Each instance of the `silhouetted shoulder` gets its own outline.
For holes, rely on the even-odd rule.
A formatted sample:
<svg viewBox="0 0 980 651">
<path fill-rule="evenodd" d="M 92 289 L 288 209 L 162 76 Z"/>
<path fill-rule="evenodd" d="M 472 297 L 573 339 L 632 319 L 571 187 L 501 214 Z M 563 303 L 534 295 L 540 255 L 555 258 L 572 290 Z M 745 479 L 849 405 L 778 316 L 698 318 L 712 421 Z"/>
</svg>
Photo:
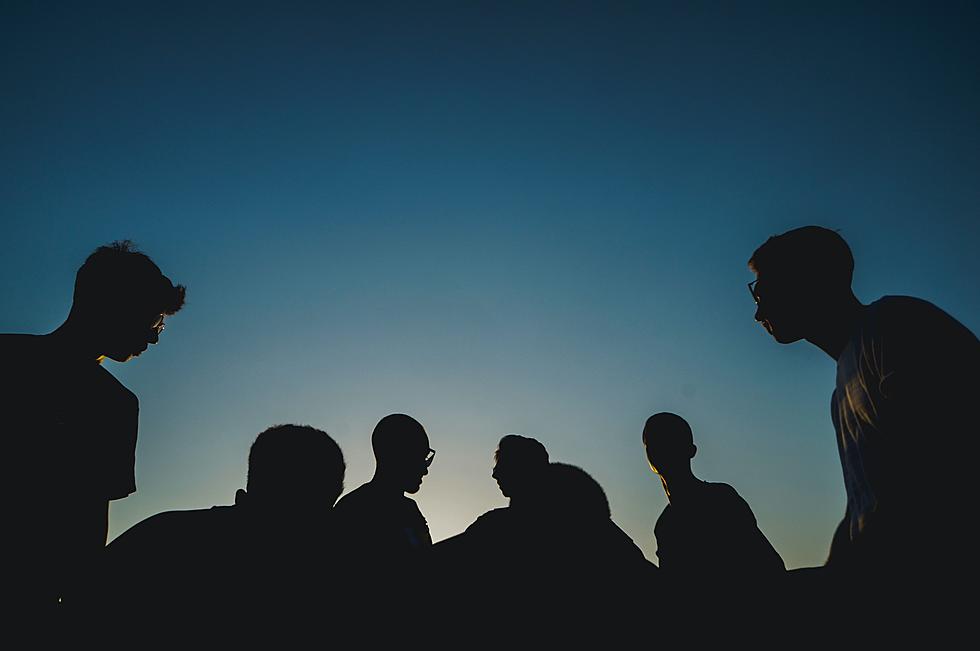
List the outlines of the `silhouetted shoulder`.
<svg viewBox="0 0 980 651">
<path fill-rule="evenodd" d="M 949 404 L 943 409 L 964 407 L 977 387 L 975 368 L 980 362 L 980 343 L 971 331 L 950 315 L 931 303 L 917 298 L 902 296 L 887 296 L 866 306 L 858 331 L 838 361 L 838 390 L 850 393 L 848 383 L 859 377 L 862 391 L 873 404 L 876 399 L 891 399 L 903 412 L 909 409 L 933 418 L 944 417 L 937 410 L 925 408 L 923 404 L 930 400 L 938 400 Z"/>
<path fill-rule="evenodd" d="M 487 512 L 479 516 L 473 523 L 468 526 L 464 532 L 468 538 L 486 540 L 513 536 L 517 527 L 517 516 L 511 507 L 501 507 Z"/>
<path fill-rule="evenodd" d="M 479 516 L 466 530 L 468 532 L 482 529 L 488 527 L 494 527 L 500 524 L 509 522 L 512 514 L 511 509 L 507 507 L 501 507 L 487 512 Z"/>
<path fill-rule="evenodd" d="M 911 344 L 926 347 L 930 344 L 936 346 L 963 345 L 970 342 L 977 344 L 977 338 L 971 331 L 951 315 L 932 303 L 918 298 L 906 296 L 886 296 L 866 306 L 863 328 L 873 334 L 899 341 L 906 340 Z"/>
<path fill-rule="evenodd" d="M 754 524 L 755 518 L 749 505 L 731 485 L 721 482 L 705 482 L 703 488 L 705 498 L 710 501 L 718 513 L 728 514 L 728 517 L 750 519 Z"/>
<path fill-rule="evenodd" d="M 43 339 L 41 335 L 9 333 L 2 333 L 0 336 L 0 350 L 3 354 L 12 356 L 28 354 L 36 350 Z"/>
<path fill-rule="evenodd" d="M 377 499 L 375 494 L 369 482 L 354 489 L 341 497 L 335 505 L 335 514 L 340 515 L 350 510 L 372 503 Z"/>
<path fill-rule="evenodd" d="M 380 510 L 414 514 L 418 514 L 418 518 L 424 519 L 415 501 L 403 495 L 397 495 L 393 496 L 384 494 L 369 482 L 346 494 L 338 501 L 335 507 L 335 516 L 340 517 L 347 517 L 366 511 L 373 511 Z"/>
<path fill-rule="evenodd" d="M 208 509 L 168 511 L 154 515 L 138 523 L 112 541 L 107 548 L 109 555 L 144 554 L 152 548 L 156 554 L 168 556 L 178 553 L 185 547 L 201 545 L 202 539 L 212 539 L 215 532 L 219 531 L 232 522 L 234 507 L 229 506 L 221 506 Z M 158 555 L 155 558 L 158 563 L 162 558 Z"/>
<path fill-rule="evenodd" d="M 50 347 L 47 343 L 47 337 L 42 335 L 20 334 L 0 334 L 0 356 L 6 369 L 6 374 L 16 374 L 20 376 L 32 374 L 39 374 L 42 368 L 51 361 Z"/>
</svg>

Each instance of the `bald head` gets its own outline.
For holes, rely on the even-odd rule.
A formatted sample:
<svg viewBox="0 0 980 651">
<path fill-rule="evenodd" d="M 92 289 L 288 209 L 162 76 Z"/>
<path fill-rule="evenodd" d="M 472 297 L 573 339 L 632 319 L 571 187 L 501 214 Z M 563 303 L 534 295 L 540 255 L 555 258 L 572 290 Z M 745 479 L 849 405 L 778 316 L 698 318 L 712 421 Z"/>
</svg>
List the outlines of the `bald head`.
<svg viewBox="0 0 980 651">
<path fill-rule="evenodd" d="M 372 434 L 372 444 L 379 474 L 399 485 L 406 492 L 413 493 L 419 490 L 423 478 L 428 472 L 428 467 L 431 462 L 430 455 L 435 453 L 429 448 L 429 439 L 422 425 L 416 419 L 404 414 L 392 414 L 380 419 Z"/>
</svg>

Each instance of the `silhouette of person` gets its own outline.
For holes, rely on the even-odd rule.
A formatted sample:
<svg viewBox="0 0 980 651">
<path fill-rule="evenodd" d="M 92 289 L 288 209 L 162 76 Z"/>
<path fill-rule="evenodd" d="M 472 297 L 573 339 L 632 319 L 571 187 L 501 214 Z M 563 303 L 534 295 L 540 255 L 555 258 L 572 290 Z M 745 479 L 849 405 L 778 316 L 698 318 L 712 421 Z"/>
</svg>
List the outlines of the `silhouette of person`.
<svg viewBox="0 0 980 651">
<path fill-rule="evenodd" d="M 627 622 L 635 611 L 635 590 L 648 588 L 656 568 L 646 560 L 638 547 L 612 520 L 608 501 L 600 485 L 581 468 L 560 463 L 549 463 L 546 448 L 534 439 L 510 434 L 499 441 L 493 474 L 504 496 L 510 497 L 510 506 L 485 512 L 461 534 L 437 544 L 434 551 L 443 592 L 452 600 L 444 604 L 461 630 L 478 624 L 487 608 L 504 608 L 509 615 L 495 626 L 524 635 L 553 634 L 568 617 L 584 617 L 576 625 L 588 624 L 604 631 L 615 622 Z"/>
<path fill-rule="evenodd" d="M 974 493 L 965 455 L 958 451 L 958 441 L 977 431 L 972 403 L 980 393 L 980 381 L 974 370 L 980 362 L 980 343 L 971 331 L 932 303 L 908 296 L 888 296 L 864 305 L 851 290 L 854 262 L 850 248 L 840 234 L 820 226 L 804 226 L 770 238 L 751 255 L 748 266 L 757 275 L 749 287 L 757 306 L 755 317 L 778 343 L 787 344 L 805 339 L 836 361 L 837 371 L 831 406 L 847 500 L 845 514 L 834 535 L 824 571 L 817 574 L 833 590 L 862 591 L 864 608 L 916 589 L 929 593 L 934 605 L 953 576 L 962 574 L 961 563 L 968 562 L 962 544 L 971 537 L 968 524 Z"/>
<path fill-rule="evenodd" d="M 512 516 L 521 511 L 533 511 L 540 498 L 541 486 L 548 472 L 549 466 L 549 456 L 545 447 L 537 439 L 509 433 L 501 439 L 494 454 L 494 465 L 491 475 L 496 481 L 503 496 L 509 498 L 509 506 L 492 510 L 480 516 L 465 532 L 474 538 L 487 538 L 487 545 L 498 544 L 501 537 L 508 537 L 505 532 L 515 525 Z M 495 538 L 498 543 L 491 543 Z"/>
<path fill-rule="evenodd" d="M 551 462 L 542 486 L 541 499 L 542 509 L 535 523 L 535 531 L 529 546 L 536 564 L 527 570 L 543 582 L 544 593 L 537 593 L 556 623 L 569 616 L 595 627 L 598 632 L 608 634 L 610 629 L 626 630 L 635 625 L 638 616 L 637 609 L 648 615 L 647 609 L 655 604 L 655 596 L 636 601 L 636 595 L 657 587 L 658 568 L 647 560 L 631 538 L 613 521 L 607 496 L 596 480 L 581 468 L 570 464 Z"/>
<path fill-rule="evenodd" d="M 644 426 L 642 438 L 650 468 L 659 476 L 669 502 L 657 520 L 655 531 L 661 575 L 676 590 L 700 590 L 706 586 L 735 587 L 746 581 L 758 582 L 783 574 L 785 569 L 782 559 L 758 527 L 751 508 L 732 486 L 724 483 L 710 483 L 695 477 L 690 464 L 697 451 L 689 424 L 677 414 L 663 412 L 651 416 Z"/>
<path fill-rule="evenodd" d="M 489 565 L 499 566 L 499 572 L 515 566 L 515 557 L 523 556 L 524 536 L 542 509 L 541 501 L 542 485 L 549 473 L 549 456 L 545 447 L 537 439 L 509 433 L 501 439 L 494 454 L 494 466 L 491 474 L 504 497 L 509 498 L 509 506 L 490 510 L 477 518 L 464 532 L 436 544 L 437 561 L 444 580 L 450 583 L 458 577 L 468 580 L 465 574 L 461 575 L 456 571 L 463 565 L 485 568 Z M 452 590 L 460 590 L 459 585 Z"/>
<path fill-rule="evenodd" d="M 108 538 L 108 502 L 126 497 L 136 490 L 134 470 L 139 400 L 100 364 L 105 358 L 124 363 L 158 342 L 166 318 L 182 308 L 186 288 L 172 283 L 149 257 L 135 249 L 130 241 L 118 241 L 94 250 L 77 272 L 71 309 L 63 324 L 47 335 L 0 334 L 0 353 L 7 369 L 1 405 L 8 463 L 3 474 L 6 487 L 4 592 L 24 608 L 46 610 L 62 601 L 67 607 L 75 590 L 85 590 Z"/>
<path fill-rule="evenodd" d="M 422 425 L 416 419 L 404 414 L 393 414 L 380 419 L 372 434 L 372 445 L 376 461 L 376 470 L 373 479 L 343 496 L 336 506 L 337 523 L 350 548 L 349 553 L 356 563 L 364 564 L 364 571 L 385 581 L 394 580 L 395 575 L 417 563 L 420 553 L 430 548 L 432 543 L 427 523 L 414 500 L 404 495 L 417 493 L 436 453 L 429 446 L 429 439 Z"/>
<path fill-rule="evenodd" d="M 258 435 L 249 450 L 246 488 L 236 491 L 234 505 L 159 513 L 140 522 L 109 543 L 105 553 L 106 580 L 102 596 L 109 612 L 119 613 L 121 622 L 133 630 L 168 630 L 181 621 L 187 628 L 212 625 L 233 635 L 235 619 L 248 626 L 239 633 L 255 632 L 271 619 L 323 610 L 337 594 L 339 572 L 331 511 L 344 486 L 345 463 L 341 449 L 327 433 L 309 426 L 289 424 L 270 427 Z"/>
<path fill-rule="evenodd" d="M 533 500 L 535 493 L 539 490 L 542 477 L 547 471 L 549 460 L 549 455 L 544 445 L 534 438 L 513 434 L 502 437 L 494 454 L 494 466 L 491 476 L 495 479 L 502 494 L 510 500 L 510 507 L 520 506 L 522 501 Z"/>
</svg>

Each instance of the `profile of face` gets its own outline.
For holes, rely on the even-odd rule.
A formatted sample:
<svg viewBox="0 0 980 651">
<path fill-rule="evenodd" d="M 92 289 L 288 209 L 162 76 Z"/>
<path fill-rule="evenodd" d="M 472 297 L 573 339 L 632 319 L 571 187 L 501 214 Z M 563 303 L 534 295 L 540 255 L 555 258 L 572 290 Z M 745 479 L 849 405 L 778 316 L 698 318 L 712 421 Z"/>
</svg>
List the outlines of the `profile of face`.
<svg viewBox="0 0 980 651">
<path fill-rule="evenodd" d="M 420 445 L 411 450 L 407 450 L 401 464 L 403 481 L 401 486 L 405 492 L 413 494 L 419 491 L 424 478 L 428 473 L 428 469 L 431 465 L 436 451 L 430 449 L 427 437 L 423 441 L 419 440 Z"/>
<path fill-rule="evenodd" d="M 798 341 L 806 336 L 807 325 L 811 320 L 811 305 L 806 292 L 790 283 L 773 277 L 758 275 L 756 281 L 750 284 L 750 290 L 756 303 L 756 309 L 754 317 L 778 343 L 787 344 Z"/>
<path fill-rule="evenodd" d="M 149 345 L 158 343 L 160 335 L 164 328 L 164 321 L 165 315 L 159 313 L 133 312 L 120 311 L 113 315 L 106 318 L 104 324 L 100 329 L 98 335 L 102 343 L 102 354 L 111 359 L 118 362 L 125 362 L 139 355 L 147 349 Z"/>
<path fill-rule="evenodd" d="M 504 497 L 512 498 L 514 475 L 512 465 L 508 463 L 507 456 L 498 449 L 495 454 L 495 463 L 491 475 L 498 485 L 498 487 Z"/>
<path fill-rule="evenodd" d="M 376 426 L 372 435 L 372 444 L 379 471 L 388 485 L 395 486 L 407 493 L 415 493 L 420 489 L 422 481 L 434 459 L 435 452 L 429 445 L 429 439 L 422 425 L 415 419 L 405 414 L 391 414 L 381 419 Z"/>
</svg>

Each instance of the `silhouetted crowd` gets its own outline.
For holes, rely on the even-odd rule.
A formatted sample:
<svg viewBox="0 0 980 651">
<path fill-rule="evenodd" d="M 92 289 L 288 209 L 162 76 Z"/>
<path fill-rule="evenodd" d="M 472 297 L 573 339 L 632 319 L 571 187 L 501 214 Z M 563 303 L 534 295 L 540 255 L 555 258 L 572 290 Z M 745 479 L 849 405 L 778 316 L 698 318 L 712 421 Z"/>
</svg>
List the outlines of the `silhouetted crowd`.
<svg viewBox="0 0 980 651">
<path fill-rule="evenodd" d="M 810 225 L 768 239 L 750 258 L 755 317 L 780 344 L 806 340 L 834 358 L 838 371 L 830 405 L 848 502 L 824 566 L 787 571 L 745 500 L 728 484 L 703 481 L 690 467 L 697 450 L 690 425 L 681 416 L 661 411 L 645 421 L 641 439 L 646 461 L 661 482 L 669 502 L 656 523 L 657 565 L 614 523 L 604 489 L 584 469 L 552 460 L 543 442 L 510 433 L 497 442 L 492 475 L 510 505 L 479 515 L 463 532 L 433 544 L 426 519 L 413 498 L 437 455 L 422 424 L 404 413 L 382 417 L 370 437 L 377 466 L 372 479 L 342 496 L 346 466 L 341 448 L 327 433 L 306 425 L 275 425 L 260 433 L 249 450 L 247 479 L 229 506 L 160 513 L 138 523 L 106 546 L 109 502 L 134 493 L 139 400 L 100 364 L 105 357 L 124 363 L 158 341 L 166 319 L 183 308 L 185 292 L 127 240 L 98 248 L 77 271 L 72 308 L 62 327 L 47 335 L 0 335 L 7 380 L 3 389 L 6 613 L 33 631 L 33 647 L 101 639 L 109 643 L 283 645 L 353 641 L 358 644 L 474 644 L 509 642 L 518 646 L 592 643 L 601 634 L 602 646 L 641 639 L 791 645 L 822 643 L 850 646 L 927 630 L 933 642 L 970 621 L 963 592 L 972 589 L 972 487 L 965 450 L 978 431 L 972 403 L 979 395 L 980 344 L 970 330 L 928 301 L 893 295 L 863 305 L 851 291 L 854 261 L 847 243 L 832 230 Z"/>
</svg>

